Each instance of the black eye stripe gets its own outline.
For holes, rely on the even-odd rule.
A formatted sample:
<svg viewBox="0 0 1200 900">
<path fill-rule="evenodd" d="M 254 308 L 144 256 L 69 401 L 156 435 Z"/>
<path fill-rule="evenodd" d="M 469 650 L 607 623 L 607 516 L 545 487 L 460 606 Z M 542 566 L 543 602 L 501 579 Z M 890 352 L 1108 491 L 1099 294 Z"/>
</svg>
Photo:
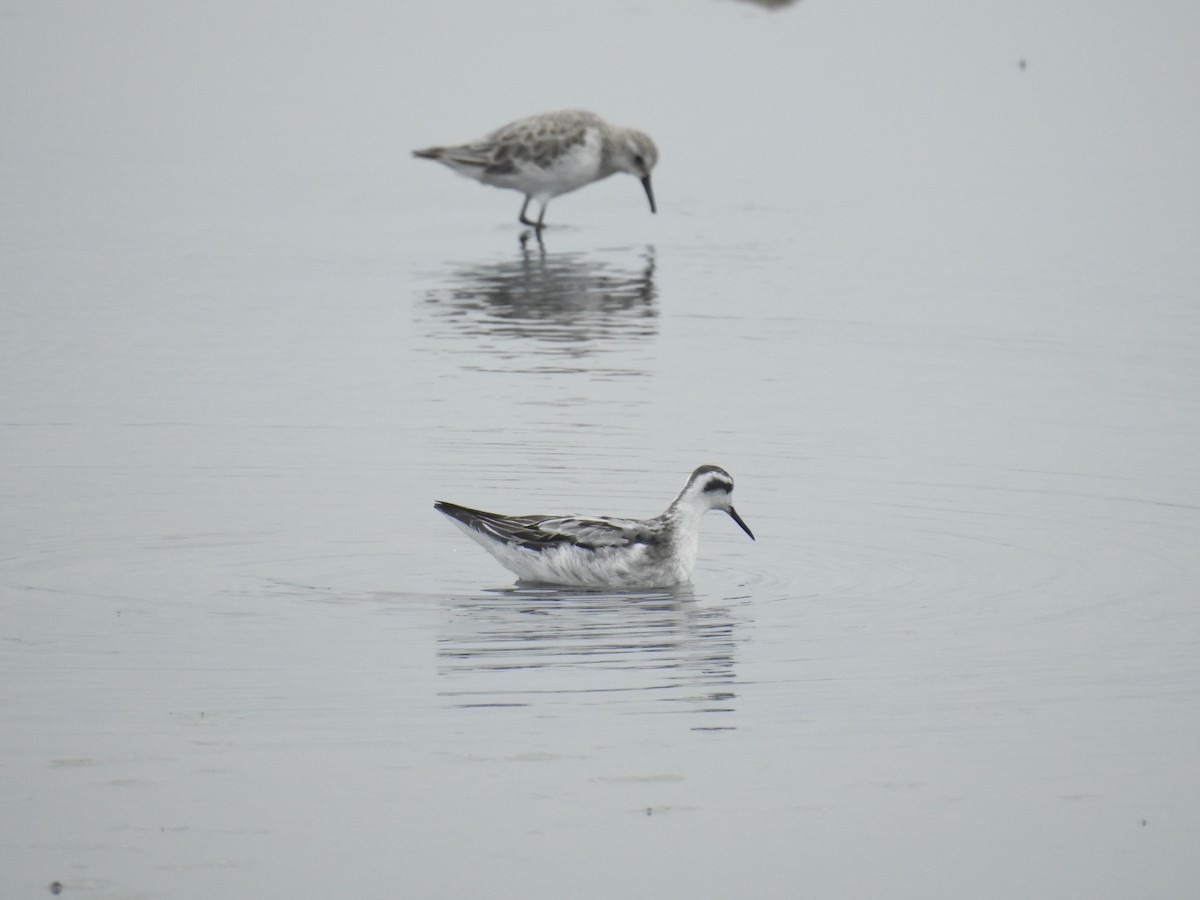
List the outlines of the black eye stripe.
<svg viewBox="0 0 1200 900">
<path fill-rule="evenodd" d="M 713 478 L 706 483 L 703 489 L 704 492 L 712 492 L 717 491 L 732 492 L 733 486 L 730 482 L 717 478 Z"/>
</svg>

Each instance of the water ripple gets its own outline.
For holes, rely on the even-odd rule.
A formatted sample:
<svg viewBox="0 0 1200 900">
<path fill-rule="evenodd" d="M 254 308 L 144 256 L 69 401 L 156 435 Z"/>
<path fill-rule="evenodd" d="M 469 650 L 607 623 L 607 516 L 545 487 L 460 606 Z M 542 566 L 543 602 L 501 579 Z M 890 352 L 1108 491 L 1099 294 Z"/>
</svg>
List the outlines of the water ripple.
<svg viewBox="0 0 1200 900">
<path fill-rule="evenodd" d="M 470 353 L 486 352 L 492 365 L 492 354 L 530 353 L 571 360 L 653 338 L 657 333 L 657 316 L 654 247 L 648 247 L 637 253 L 556 253 L 523 248 L 515 259 L 457 264 L 435 277 L 435 284 L 426 291 L 419 312 L 429 336 L 441 348 Z"/>
<path fill-rule="evenodd" d="M 515 587 L 449 599 L 438 643 L 439 674 L 447 685 L 440 693 L 450 706 L 532 705 L 568 695 L 577 699 L 590 695 L 606 695 L 612 703 L 615 695 L 630 694 L 629 704 L 647 698 L 678 704 L 682 712 L 726 713 L 733 710 L 738 621 L 729 607 L 696 602 L 690 591 L 630 593 L 566 592 L 545 588 Z M 626 712 L 643 711 L 628 705 Z"/>
</svg>

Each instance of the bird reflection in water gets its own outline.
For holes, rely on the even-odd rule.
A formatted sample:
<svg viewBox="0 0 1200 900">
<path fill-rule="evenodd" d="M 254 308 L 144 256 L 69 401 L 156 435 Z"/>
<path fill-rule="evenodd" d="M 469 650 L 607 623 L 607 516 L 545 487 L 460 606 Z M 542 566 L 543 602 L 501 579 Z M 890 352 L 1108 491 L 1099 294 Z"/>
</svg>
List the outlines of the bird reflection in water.
<svg viewBox="0 0 1200 900">
<path fill-rule="evenodd" d="M 586 695 L 636 713 L 641 702 L 672 703 L 677 712 L 707 714 L 692 730 L 731 730 L 734 707 L 736 624 L 728 607 L 695 602 L 690 588 L 640 593 L 565 592 L 557 588 L 520 585 L 451 600 L 438 646 L 439 673 L 445 684 L 440 696 L 453 707 L 534 706 L 573 694 Z"/>
<path fill-rule="evenodd" d="M 469 349 L 478 348 L 474 340 L 479 337 L 536 342 L 538 350 L 583 355 L 642 341 L 657 334 L 657 319 L 654 247 L 634 253 L 616 250 L 609 259 L 595 253 L 549 253 L 525 247 L 516 259 L 465 265 L 455 269 L 426 295 L 425 310 L 434 317 L 433 338 L 473 338 Z"/>
</svg>

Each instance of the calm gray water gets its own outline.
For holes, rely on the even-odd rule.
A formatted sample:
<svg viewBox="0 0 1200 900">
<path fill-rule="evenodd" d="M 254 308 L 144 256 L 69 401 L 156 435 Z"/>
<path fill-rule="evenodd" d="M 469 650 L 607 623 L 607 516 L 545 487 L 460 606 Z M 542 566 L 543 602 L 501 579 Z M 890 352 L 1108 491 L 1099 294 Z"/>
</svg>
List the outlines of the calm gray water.
<svg viewBox="0 0 1200 900">
<path fill-rule="evenodd" d="M 1200 883 L 1200 466 L 1200 123 L 1194 3 L 1098 9 L 1093 4 L 799 3 L 772 10 L 721 0 L 584 7 L 500 4 L 6 4 L 0 15 L 3 91 L 0 395 L 0 895 L 114 898 L 318 897 L 1184 898 Z M 657 514 L 700 463 L 728 467 L 753 543 L 723 515 L 706 518 L 694 585 L 670 593 L 572 593 L 522 586 L 431 508 L 440 498 L 510 513 Z M 635 180 L 620 175 L 551 203 L 544 247 L 518 242 L 519 195 L 485 188 L 407 155 L 410 148 L 473 138 L 521 114 L 578 105 L 653 134 L 662 151 L 653 217 Z"/>
</svg>

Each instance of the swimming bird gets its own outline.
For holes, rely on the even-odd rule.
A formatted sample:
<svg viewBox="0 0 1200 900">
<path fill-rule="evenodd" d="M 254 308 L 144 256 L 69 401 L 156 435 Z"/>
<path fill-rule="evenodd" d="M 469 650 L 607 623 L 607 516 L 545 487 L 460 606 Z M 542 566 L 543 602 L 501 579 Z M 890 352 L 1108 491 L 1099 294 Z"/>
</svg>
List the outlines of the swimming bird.
<svg viewBox="0 0 1200 900">
<path fill-rule="evenodd" d="M 652 213 L 657 211 L 650 176 L 658 160 L 658 149 L 650 137 L 641 131 L 612 125 L 593 113 L 580 110 L 564 110 L 524 118 L 504 126 L 478 140 L 455 146 L 438 146 L 412 151 L 415 157 L 437 160 L 462 175 L 492 186 L 520 191 L 526 196 L 518 218 L 521 223 L 533 227 L 540 234 L 549 200 L 622 171 L 641 179 Z M 536 221 L 530 220 L 526 214 L 532 199 L 541 207 Z"/>
<path fill-rule="evenodd" d="M 452 519 L 455 524 L 522 580 L 580 587 L 629 589 L 667 587 L 689 582 L 697 554 L 700 518 L 709 510 L 724 510 L 753 540 L 754 536 L 730 503 L 734 480 L 724 469 L 709 464 L 696 468 L 679 494 L 662 515 L 644 520 L 601 516 L 499 515 L 439 500 L 434 507 Z"/>
</svg>

